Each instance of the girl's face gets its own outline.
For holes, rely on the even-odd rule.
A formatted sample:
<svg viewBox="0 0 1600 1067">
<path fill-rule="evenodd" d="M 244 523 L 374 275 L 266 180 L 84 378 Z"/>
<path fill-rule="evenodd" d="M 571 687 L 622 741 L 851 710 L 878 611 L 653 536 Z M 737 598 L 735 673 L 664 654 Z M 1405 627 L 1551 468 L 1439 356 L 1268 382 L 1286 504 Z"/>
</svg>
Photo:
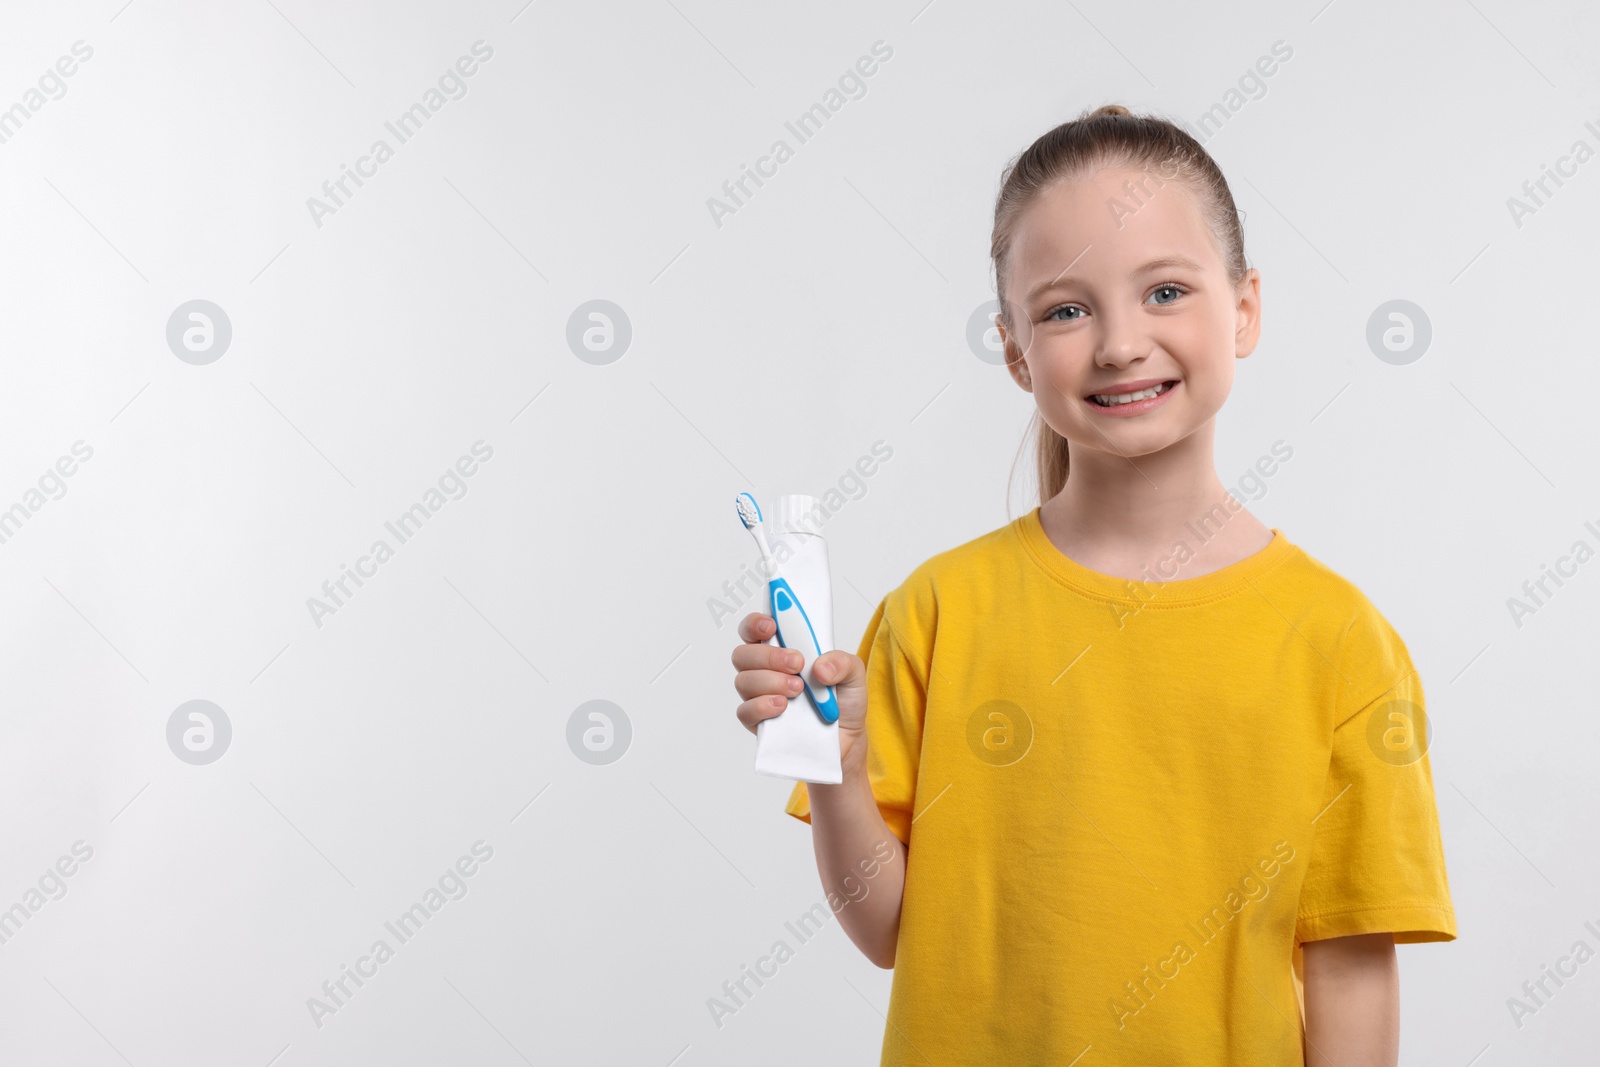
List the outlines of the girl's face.
<svg viewBox="0 0 1600 1067">
<path fill-rule="evenodd" d="M 1231 389 L 1235 360 L 1251 353 L 1259 336 L 1259 273 L 1252 268 L 1237 288 L 1229 282 L 1220 254 L 1190 190 L 1181 183 L 1137 170 L 1106 168 L 1087 180 L 1059 183 L 1043 191 L 1016 222 L 1010 254 L 1005 315 L 999 324 L 1012 376 L 1035 397 L 1042 419 L 1073 447 L 1127 458 L 1163 450 L 1210 424 Z M 1119 402 L 1152 386 L 1163 390 L 1153 397 L 1107 406 L 1093 398 L 1115 393 Z"/>
</svg>

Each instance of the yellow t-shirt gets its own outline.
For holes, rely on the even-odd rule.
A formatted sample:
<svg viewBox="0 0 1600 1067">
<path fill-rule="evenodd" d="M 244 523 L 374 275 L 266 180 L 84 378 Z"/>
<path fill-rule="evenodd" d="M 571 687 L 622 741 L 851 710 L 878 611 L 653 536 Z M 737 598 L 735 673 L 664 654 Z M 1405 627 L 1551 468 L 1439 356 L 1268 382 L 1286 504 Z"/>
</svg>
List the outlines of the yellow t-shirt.
<svg viewBox="0 0 1600 1067">
<path fill-rule="evenodd" d="M 1274 531 L 1268 548 L 1210 574 L 1163 582 L 1126 580 L 1092 571 L 1062 554 L 1044 534 L 1037 508 L 1007 525 L 927 560 L 878 605 L 858 649 L 868 668 L 869 779 L 883 819 L 908 848 L 902 914 L 882 1058 L 883 1065 L 1056 1065 L 1083 1065 L 1303 1065 L 1303 941 L 1389 930 L 1399 944 L 1456 938 L 1428 757 L 1422 684 L 1401 639 L 1359 589 Z M 807 786 L 798 783 L 785 811 L 810 822 Z"/>
</svg>

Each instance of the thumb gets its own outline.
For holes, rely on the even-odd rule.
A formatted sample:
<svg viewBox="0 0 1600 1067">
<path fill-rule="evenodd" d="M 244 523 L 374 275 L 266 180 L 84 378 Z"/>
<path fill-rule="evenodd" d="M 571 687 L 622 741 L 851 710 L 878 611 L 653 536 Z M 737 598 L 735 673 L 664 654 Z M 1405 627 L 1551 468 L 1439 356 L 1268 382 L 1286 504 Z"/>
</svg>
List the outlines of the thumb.
<svg viewBox="0 0 1600 1067">
<path fill-rule="evenodd" d="M 813 664 L 813 674 L 816 679 L 824 684 L 832 686 L 850 685 L 857 681 L 850 676 L 853 674 L 851 660 L 859 661 L 853 656 L 840 650 L 833 650 L 818 657 Z"/>
<path fill-rule="evenodd" d="M 812 666 L 812 674 L 816 681 L 824 685 L 834 687 L 840 707 L 842 724 L 853 727 L 859 726 L 864 721 L 867 699 L 867 676 L 864 662 L 857 655 L 841 650 L 833 650 L 817 658 Z"/>
</svg>

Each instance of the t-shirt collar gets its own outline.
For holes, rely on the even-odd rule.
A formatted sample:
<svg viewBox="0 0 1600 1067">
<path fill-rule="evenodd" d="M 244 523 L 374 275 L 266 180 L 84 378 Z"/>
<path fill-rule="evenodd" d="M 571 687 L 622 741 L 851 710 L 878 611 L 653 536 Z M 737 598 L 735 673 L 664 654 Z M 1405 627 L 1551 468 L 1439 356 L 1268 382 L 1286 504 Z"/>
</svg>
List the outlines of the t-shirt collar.
<svg viewBox="0 0 1600 1067">
<path fill-rule="evenodd" d="M 1176 572 L 1178 559 L 1151 567 L 1151 580 L 1135 580 L 1105 574 L 1081 565 L 1064 554 L 1050 540 L 1043 529 L 1039 506 L 1035 507 L 1012 524 L 1028 553 L 1048 574 L 1082 594 L 1101 600 L 1143 604 L 1149 607 L 1185 605 L 1219 598 L 1247 588 L 1249 583 L 1283 560 L 1295 548 L 1279 528 L 1271 528 L 1273 537 L 1267 546 L 1252 555 L 1217 570 L 1191 578 L 1161 579 L 1161 571 Z"/>
</svg>

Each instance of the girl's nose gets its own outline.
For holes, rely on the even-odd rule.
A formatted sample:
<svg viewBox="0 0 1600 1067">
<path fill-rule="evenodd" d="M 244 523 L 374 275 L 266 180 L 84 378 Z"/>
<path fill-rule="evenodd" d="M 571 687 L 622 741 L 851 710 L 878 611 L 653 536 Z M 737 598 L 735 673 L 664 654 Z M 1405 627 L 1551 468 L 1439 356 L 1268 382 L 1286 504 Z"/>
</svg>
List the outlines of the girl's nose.
<svg viewBox="0 0 1600 1067">
<path fill-rule="evenodd" d="M 1125 313 L 1102 313 L 1100 320 L 1101 331 L 1096 359 L 1101 366 L 1123 366 L 1148 354 L 1151 347 L 1151 341 L 1138 324 L 1136 317 Z"/>
</svg>

